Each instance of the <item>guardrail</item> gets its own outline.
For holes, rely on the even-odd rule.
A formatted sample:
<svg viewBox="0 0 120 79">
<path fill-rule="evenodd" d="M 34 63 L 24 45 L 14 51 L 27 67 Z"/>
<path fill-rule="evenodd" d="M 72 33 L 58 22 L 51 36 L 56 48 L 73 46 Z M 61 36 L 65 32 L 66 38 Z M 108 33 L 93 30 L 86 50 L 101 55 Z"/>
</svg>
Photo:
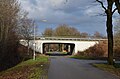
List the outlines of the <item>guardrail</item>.
<svg viewBox="0 0 120 79">
<path fill-rule="evenodd" d="M 71 41 L 69 40 L 74 41 L 107 41 L 109 39 L 103 39 L 99 38 L 101 39 L 97 38 L 68 38 L 56 37 L 40 37 L 36 39 L 39 40 L 67 40 Z"/>
</svg>

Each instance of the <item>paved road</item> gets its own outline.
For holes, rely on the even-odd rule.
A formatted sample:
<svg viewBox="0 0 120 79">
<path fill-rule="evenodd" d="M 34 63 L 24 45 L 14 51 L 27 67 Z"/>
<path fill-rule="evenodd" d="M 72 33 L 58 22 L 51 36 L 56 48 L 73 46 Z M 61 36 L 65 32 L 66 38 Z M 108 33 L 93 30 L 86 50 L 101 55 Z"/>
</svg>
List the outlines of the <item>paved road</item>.
<svg viewBox="0 0 120 79">
<path fill-rule="evenodd" d="M 90 63 L 99 63 L 104 61 L 87 60 L 81 60 L 73 59 L 65 57 L 51 57 L 51 62 L 48 74 L 48 79 L 120 79 L 120 78 L 117 77 L 109 73 L 96 68 L 91 66 Z"/>
</svg>

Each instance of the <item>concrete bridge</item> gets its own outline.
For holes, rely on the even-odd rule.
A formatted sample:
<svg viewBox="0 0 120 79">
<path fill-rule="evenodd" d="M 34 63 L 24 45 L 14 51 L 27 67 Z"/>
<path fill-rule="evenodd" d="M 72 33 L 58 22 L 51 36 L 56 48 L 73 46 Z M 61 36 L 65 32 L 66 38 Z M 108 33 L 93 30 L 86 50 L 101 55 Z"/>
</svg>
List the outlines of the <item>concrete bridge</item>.
<svg viewBox="0 0 120 79">
<path fill-rule="evenodd" d="M 47 45 L 50 44 L 62 44 L 66 47 L 67 47 L 68 52 L 72 53 L 70 54 L 75 54 L 79 51 L 83 51 L 87 49 L 92 46 L 93 46 L 98 43 L 100 42 L 98 41 L 104 41 L 108 39 L 97 39 L 83 38 L 67 38 L 53 37 L 38 37 L 40 38 L 36 38 L 38 39 L 34 41 L 35 40 L 31 40 L 29 43 L 31 48 L 34 49 L 34 42 L 35 44 L 35 51 L 40 52 L 42 54 L 44 54 L 46 51 L 45 47 L 46 49 L 46 43 Z M 21 40 L 20 43 L 23 45 L 27 46 L 27 44 L 25 40 Z"/>
</svg>

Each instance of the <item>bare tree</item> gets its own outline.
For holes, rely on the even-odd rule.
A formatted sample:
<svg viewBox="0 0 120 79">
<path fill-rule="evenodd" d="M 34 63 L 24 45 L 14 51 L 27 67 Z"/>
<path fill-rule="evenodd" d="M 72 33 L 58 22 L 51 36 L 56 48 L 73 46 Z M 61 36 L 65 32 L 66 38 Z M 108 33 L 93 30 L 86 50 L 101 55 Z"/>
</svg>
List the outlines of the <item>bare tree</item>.
<svg viewBox="0 0 120 79">
<path fill-rule="evenodd" d="M 33 38 L 34 32 L 35 27 L 34 29 L 35 25 L 35 21 L 34 21 L 30 19 L 29 20 L 26 16 L 22 19 L 21 20 L 21 25 L 20 23 L 21 27 L 19 27 L 19 32 L 21 37 L 26 40 L 28 49 L 28 52 L 27 52 L 29 56 L 30 51 L 29 53 L 30 44 L 30 40 Z"/>
<path fill-rule="evenodd" d="M 16 60 L 13 58 L 17 57 L 16 53 L 17 55 L 16 51 L 18 43 L 19 40 L 17 35 L 16 32 L 16 28 L 18 27 L 18 23 L 19 19 L 17 18 L 21 17 L 19 15 L 20 10 L 20 6 L 18 2 L 16 1 L 18 0 L 0 0 L 0 69 L 2 68 L 1 64 L 5 65 L 4 64 L 5 62 L 9 63 L 9 65 L 13 63 L 15 63 Z M 6 58 L 8 59 L 10 60 L 6 60 Z M 7 65 L 6 67 L 8 67 Z"/>
<path fill-rule="evenodd" d="M 20 10 L 18 2 L 15 0 L 8 0 L 10 1 L 6 0 L 1 0 L 0 3 L 0 46 L 1 44 L 0 48 L 1 46 L 1 51 L 4 52 L 8 51 L 4 49 L 6 48 L 8 44 L 7 41 L 9 41 L 10 38 L 8 37 L 12 35 L 10 34 L 12 34 L 15 32 L 15 28 L 18 28 L 16 27 L 17 25 L 18 18 L 17 20 L 18 16 L 18 14 Z"/>
<path fill-rule="evenodd" d="M 120 34 L 120 19 L 119 19 L 115 21 L 117 22 L 116 23 L 114 28 L 115 34 Z"/>
<path fill-rule="evenodd" d="M 108 43 L 108 62 L 111 66 L 112 65 L 114 64 L 113 59 L 113 23 L 112 25 L 113 21 L 112 22 L 113 19 L 112 18 L 114 13 L 115 13 L 116 10 L 118 10 L 119 15 L 120 13 L 120 4 L 119 0 L 107 0 L 107 7 L 104 6 L 104 1 L 102 0 L 95 0 L 100 3 L 106 14 L 107 18 L 106 25 L 107 29 Z M 113 8 L 114 2 L 116 6 L 116 8 Z"/>
<path fill-rule="evenodd" d="M 120 49 L 120 21 L 119 19 L 116 23 L 114 30 L 115 31 L 114 36 L 114 41 L 115 45 L 114 43 L 115 47 L 119 47 Z"/>
</svg>

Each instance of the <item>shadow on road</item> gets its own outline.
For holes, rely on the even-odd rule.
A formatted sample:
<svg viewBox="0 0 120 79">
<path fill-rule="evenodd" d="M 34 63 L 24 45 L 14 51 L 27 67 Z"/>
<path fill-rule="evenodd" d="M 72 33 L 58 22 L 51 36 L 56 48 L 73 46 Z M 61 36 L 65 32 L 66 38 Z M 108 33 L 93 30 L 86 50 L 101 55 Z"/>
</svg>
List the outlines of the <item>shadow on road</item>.
<svg viewBox="0 0 120 79">
<path fill-rule="evenodd" d="M 46 55 L 51 56 L 68 56 L 70 54 L 64 54 L 54 53 L 48 54 L 50 53 L 46 53 Z"/>
</svg>

